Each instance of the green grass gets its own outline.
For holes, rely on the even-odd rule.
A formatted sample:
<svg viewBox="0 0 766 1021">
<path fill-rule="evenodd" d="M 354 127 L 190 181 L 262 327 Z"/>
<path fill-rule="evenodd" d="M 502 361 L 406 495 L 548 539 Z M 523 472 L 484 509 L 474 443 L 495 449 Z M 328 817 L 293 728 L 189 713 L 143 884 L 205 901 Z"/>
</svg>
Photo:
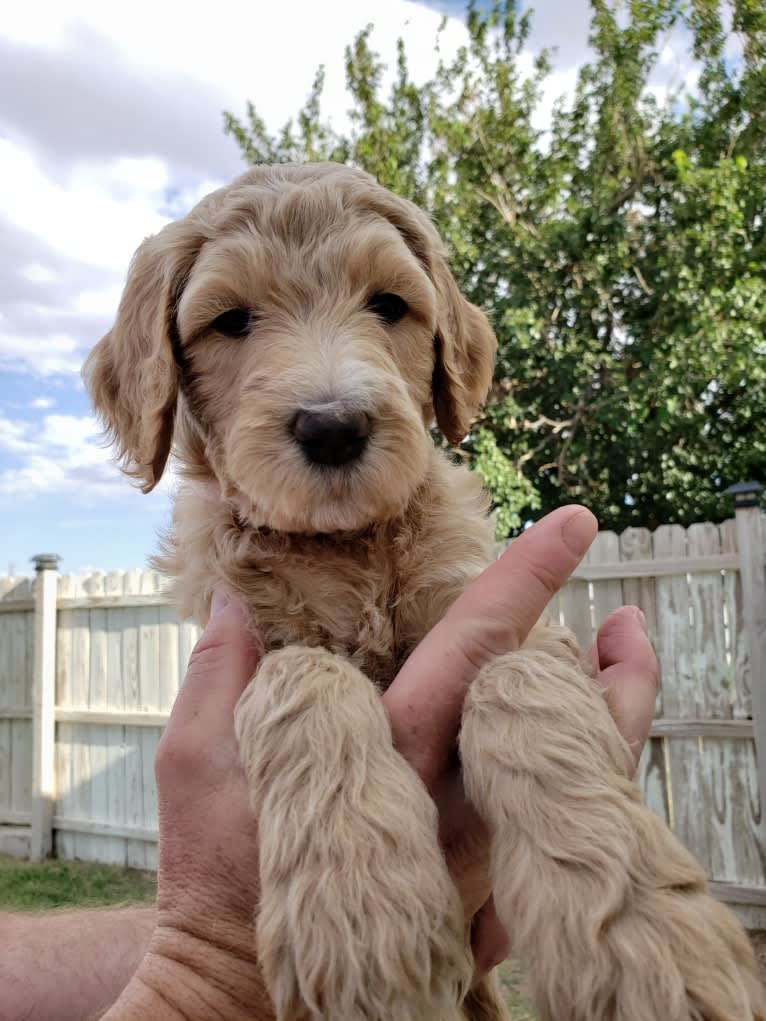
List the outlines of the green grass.
<svg viewBox="0 0 766 1021">
<path fill-rule="evenodd" d="M 155 878 L 153 874 L 131 869 L 77 862 L 51 860 L 36 864 L 0 855 L 0 910 L 21 911 L 35 911 L 71 907 L 92 907 L 131 903 L 151 902 L 155 894 Z M 514 962 L 508 962 L 500 968 L 503 987 L 506 992 L 514 1021 L 535 1021 L 536 1016 L 523 995 L 523 975 Z"/>
<path fill-rule="evenodd" d="M 22 911 L 51 909 L 65 907 L 87 907 L 151 901 L 155 894 L 155 877 L 151 874 L 137 870 L 67 861 L 51 860 L 36 864 L 5 856 L 0 856 L 0 910 Z"/>
<path fill-rule="evenodd" d="M 507 1001 L 514 1021 L 537 1021 L 537 1016 L 528 1001 L 523 994 L 524 982 L 523 973 L 516 961 L 510 960 L 500 966 L 501 983 L 506 995 Z"/>
</svg>

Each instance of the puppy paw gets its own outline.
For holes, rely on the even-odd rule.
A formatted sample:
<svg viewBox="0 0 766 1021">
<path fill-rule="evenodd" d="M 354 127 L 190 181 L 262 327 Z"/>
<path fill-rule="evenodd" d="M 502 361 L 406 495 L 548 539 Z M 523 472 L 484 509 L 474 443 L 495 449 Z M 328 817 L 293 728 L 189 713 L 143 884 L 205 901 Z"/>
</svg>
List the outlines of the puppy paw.
<svg viewBox="0 0 766 1021">
<path fill-rule="evenodd" d="M 492 833 L 492 885 L 497 914 L 513 935 L 515 951 L 527 961 L 534 998 L 542 1021 L 766 1021 L 766 1004 L 748 939 L 730 912 L 708 895 L 702 871 L 660 819 L 641 804 L 637 787 L 631 780 L 632 758 L 608 712 L 601 692 L 577 667 L 572 649 L 561 650 L 559 634 L 538 637 L 535 646 L 499 658 L 482 671 L 466 696 L 460 744 L 467 793 Z"/>
<path fill-rule="evenodd" d="M 389 723 L 379 696 L 367 679 L 345 660 L 322 650 L 291 647 L 266 656 L 235 712 L 242 760 L 259 822 L 261 895 L 256 927 L 259 957 L 279 1021 L 439 1021 L 452 1017 L 470 985 L 472 963 L 462 906 L 438 844 L 436 808 L 419 779 L 392 746 Z"/>
</svg>

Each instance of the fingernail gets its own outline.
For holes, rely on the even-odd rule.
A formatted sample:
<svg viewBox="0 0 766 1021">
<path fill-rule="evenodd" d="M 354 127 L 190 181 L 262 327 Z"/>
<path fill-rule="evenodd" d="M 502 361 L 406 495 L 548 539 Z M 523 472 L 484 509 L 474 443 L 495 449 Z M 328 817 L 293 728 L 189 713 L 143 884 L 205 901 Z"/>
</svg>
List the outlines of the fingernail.
<svg viewBox="0 0 766 1021">
<path fill-rule="evenodd" d="M 648 634 L 648 626 L 646 618 L 642 610 L 638 607 L 632 607 L 635 618 L 638 622 L 645 634 Z"/>
<path fill-rule="evenodd" d="M 214 617 L 224 609 L 230 602 L 229 596 L 219 589 L 215 589 L 213 593 L 211 604 L 210 618 Z"/>
<path fill-rule="evenodd" d="M 562 526 L 561 535 L 565 544 L 576 557 L 581 558 L 591 545 L 596 535 L 598 526 L 595 518 L 586 508 L 580 508 L 573 513 Z"/>
</svg>

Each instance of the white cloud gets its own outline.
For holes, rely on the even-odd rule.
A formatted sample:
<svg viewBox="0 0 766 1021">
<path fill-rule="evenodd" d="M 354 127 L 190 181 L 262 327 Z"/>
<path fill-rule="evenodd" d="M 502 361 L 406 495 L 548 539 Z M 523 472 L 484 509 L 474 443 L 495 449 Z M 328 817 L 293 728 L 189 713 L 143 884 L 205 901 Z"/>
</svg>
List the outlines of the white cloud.
<svg viewBox="0 0 766 1021">
<path fill-rule="evenodd" d="M 125 497 L 127 489 L 126 480 L 115 463 L 111 449 L 104 443 L 102 427 L 93 415 L 49 414 L 37 421 L 16 420 L 0 417 L 0 452 L 9 466 L 0 471 L 0 494 L 15 495 L 74 493 L 84 498 Z M 178 481 L 171 463 L 158 488 L 159 492 L 168 494 Z"/>
<path fill-rule="evenodd" d="M 32 400 L 29 404 L 29 407 L 35 409 L 40 409 L 44 410 L 55 406 L 56 401 L 48 397 L 41 397 Z"/>
<path fill-rule="evenodd" d="M 43 377 L 79 374 L 82 363 L 82 347 L 72 335 L 55 333 L 40 337 L 32 343 L 27 336 L 13 334 L 4 330 L 0 318 L 0 369 L 24 372 Z"/>
<path fill-rule="evenodd" d="M 120 480 L 116 469 L 110 462 L 109 452 L 100 444 L 100 427 L 93 416 L 82 417 L 51 414 L 44 417 L 41 422 L 14 421 L 0 418 L 0 450 L 12 455 L 16 463 L 0 472 L 0 492 L 7 495 L 56 492 L 82 484 L 82 480 L 89 479 L 91 488 L 115 490 Z"/>
<path fill-rule="evenodd" d="M 21 267 L 19 271 L 21 276 L 34 283 L 51 283 L 56 279 L 56 275 L 47 267 L 39 263 L 33 262 Z"/>
<path fill-rule="evenodd" d="M 151 161 L 151 173 L 144 176 L 133 192 L 115 197 L 110 186 L 116 169 L 114 165 L 77 167 L 66 183 L 55 182 L 46 175 L 33 156 L 19 144 L 0 138 L 0 164 L 3 168 L 4 187 L 0 193 L 0 212 L 7 221 L 42 238 L 50 248 L 70 258 L 119 271 L 124 269 L 127 255 L 135 248 L 146 233 L 156 232 L 168 219 L 157 210 L 163 198 L 163 187 L 158 180 L 156 160 Z M 166 167 L 162 181 L 168 182 Z"/>
<path fill-rule="evenodd" d="M 36 450 L 35 445 L 26 438 L 29 431 L 28 423 L 10 420 L 6 418 L 0 418 L 0 451 L 15 453 L 28 453 Z"/>
</svg>

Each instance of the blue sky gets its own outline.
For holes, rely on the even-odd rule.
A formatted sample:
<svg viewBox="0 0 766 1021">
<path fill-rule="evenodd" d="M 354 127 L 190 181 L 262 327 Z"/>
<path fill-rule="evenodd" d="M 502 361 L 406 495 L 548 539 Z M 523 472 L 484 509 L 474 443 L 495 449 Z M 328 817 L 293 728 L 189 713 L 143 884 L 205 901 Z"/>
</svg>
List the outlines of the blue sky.
<svg viewBox="0 0 766 1021">
<path fill-rule="evenodd" d="M 434 39 L 443 12 L 450 16 L 441 49 L 453 52 L 466 38 L 460 0 L 334 0 L 322 5 L 309 0 L 218 1 L 214 10 L 174 0 L 134 0 L 130 7 L 91 0 L 29 0 L 4 10 L 0 33 L 0 572 L 30 573 L 30 557 L 42 551 L 61 554 L 63 571 L 141 567 L 156 546 L 156 532 L 169 519 L 171 483 L 144 497 L 119 475 L 102 443 L 78 374 L 87 351 L 111 325 L 130 257 L 141 240 L 243 169 L 236 146 L 221 131 L 221 110 L 241 112 L 250 98 L 274 130 L 301 106 L 320 62 L 326 65 L 325 110 L 337 127 L 345 125 L 348 103 L 343 80 L 343 48 L 369 21 L 375 24 L 373 43 L 393 68 L 397 36 L 405 39 L 413 76 L 421 81 L 435 69 Z M 527 60 L 543 45 L 558 47 L 557 67 L 537 113 L 542 128 L 554 99 L 570 91 L 587 46 L 588 0 L 539 0 Z M 658 95 L 690 74 L 669 39 L 658 73 Z"/>
</svg>

